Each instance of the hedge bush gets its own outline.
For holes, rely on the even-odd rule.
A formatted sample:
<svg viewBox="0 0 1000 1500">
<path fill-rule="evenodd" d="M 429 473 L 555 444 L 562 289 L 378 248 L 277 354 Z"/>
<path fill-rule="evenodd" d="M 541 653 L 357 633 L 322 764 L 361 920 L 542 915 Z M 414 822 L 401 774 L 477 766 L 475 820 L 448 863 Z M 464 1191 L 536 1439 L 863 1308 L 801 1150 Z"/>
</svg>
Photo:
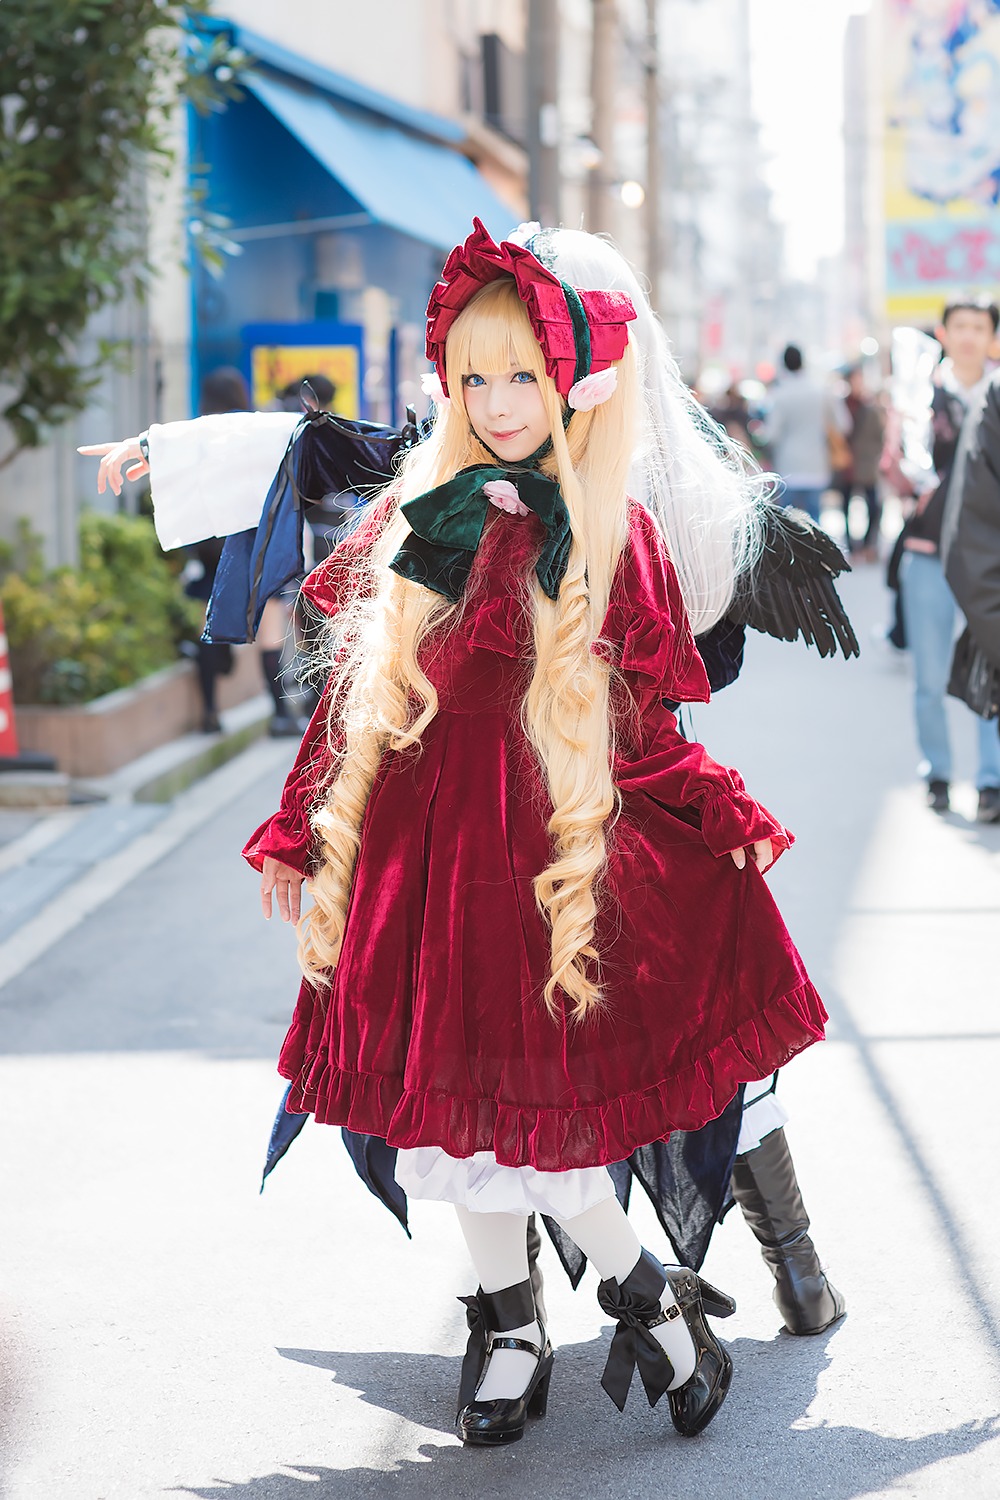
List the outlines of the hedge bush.
<svg viewBox="0 0 1000 1500">
<path fill-rule="evenodd" d="M 133 683 L 177 659 L 179 642 L 198 638 L 203 606 L 183 595 L 178 562 L 161 553 L 151 521 L 147 517 L 84 512 L 80 525 L 80 561 L 78 567 L 45 568 L 41 540 L 22 519 L 16 543 L 0 543 L 0 593 L 9 644 L 15 701 L 26 703 L 69 704 L 85 702 Z"/>
</svg>

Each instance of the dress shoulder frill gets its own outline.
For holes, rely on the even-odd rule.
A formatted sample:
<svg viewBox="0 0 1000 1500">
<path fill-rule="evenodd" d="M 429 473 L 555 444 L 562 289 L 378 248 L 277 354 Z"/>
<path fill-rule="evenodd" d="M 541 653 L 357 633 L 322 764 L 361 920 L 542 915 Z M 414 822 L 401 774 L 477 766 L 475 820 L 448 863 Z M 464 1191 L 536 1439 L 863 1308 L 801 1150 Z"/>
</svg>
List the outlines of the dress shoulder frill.
<svg viewBox="0 0 1000 1500">
<path fill-rule="evenodd" d="M 420 751 L 386 754 L 368 799 L 339 964 L 321 992 L 304 982 L 278 1067 L 291 1084 L 287 1107 L 406 1148 L 434 1146 L 459 1159 L 491 1151 L 499 1164 L 557 1171 L 610 1164 L 677 1129 L 694 1130 L 721 1113 L 741 1083 L 766 1076 L 823 1035 L 825 1013 L 757 867 L 736 868 L 727 851 L 770 837 L 779 853 L 792 839 L 779 822 L 747 794 L 741 778 L 682 737 L 665 702 L 705 701 L 710 694 L 667 551 L 651 516 L 635 505 L 606 617 L 593 649 L 612 664 L 620 815 L 609 834 L 596 934 L 604 1004 L 582 1024 L 549 1015 L 540 998 L 550 967 L 550 934 L 534 900 L 534 879 L 551 860 L 548 794 L 518 714 L 532 657 L 525 583 L 541 543 L 541 525 L 499 512 L 489 519 L 457 625 L 421 662 L 439 693 L 440 710 L 425 732 Z M 257 831 L 244 853 L 254 865 L 267 853 L 308 871 L 310 786 L 323 764 L 325 737 L 313 720 L 276 815 Z"/>
<path fill-rule="evenodd" d="M 630 502 L 628 538 L 614 580 L 607 613 L 593 650 L 634 680 L 641 706 L 650 695 L 676 703 L 709 701 L 710 691 L 707 675 L 692 634 L 677 578 L 659 529 L 649 512 L 637 502 Z"/>
</svg>

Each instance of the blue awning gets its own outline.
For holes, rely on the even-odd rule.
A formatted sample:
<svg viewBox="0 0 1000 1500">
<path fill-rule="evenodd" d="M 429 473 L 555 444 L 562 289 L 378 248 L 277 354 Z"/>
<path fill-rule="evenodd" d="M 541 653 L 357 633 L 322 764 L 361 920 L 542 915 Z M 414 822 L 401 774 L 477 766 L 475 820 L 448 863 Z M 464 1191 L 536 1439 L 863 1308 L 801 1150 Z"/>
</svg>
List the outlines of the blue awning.
<svg viewBox="0 0 1000 1500">
<path fill-rule="evenodd" d="M 497 238 L 508 233 L 518 216 L 499 198 L 473 164 L 458 153 L 361 110 L 337 102 L 315 89 L 253 70 L 241 76 L 241 82 L 345 189 L 374 221 L 441 249 L 449 249 L 469 234 L 473 216 L 478 216 Z"/>
</svg>

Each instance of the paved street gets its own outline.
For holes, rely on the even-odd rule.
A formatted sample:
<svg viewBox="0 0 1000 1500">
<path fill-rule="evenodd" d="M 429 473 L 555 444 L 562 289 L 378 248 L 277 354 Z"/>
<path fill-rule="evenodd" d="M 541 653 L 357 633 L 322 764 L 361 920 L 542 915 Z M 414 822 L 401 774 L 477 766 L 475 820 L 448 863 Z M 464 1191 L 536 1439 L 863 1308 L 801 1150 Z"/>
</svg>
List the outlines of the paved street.
<svg viewBox="0 0 1000 1500">
<path fill-rule="evenodd" d="M 961 776 L 953 815 L 934 819 L 915 780 L 906 664 L 869 636 L 886 608 L 875 570 L 848 580 L 843 594 L 865 640 L 861 663 L 824 663 L 801 647 L 754 639 L 742 681 L 695 717 L 695 732 L 795 829 L 800 842 L 774 873 L 773 887 L 831 1013 L 830 1040 L 790 1066 L 781 1088 L 793 1116 L 788 1131 L 819 1250 L 850 1305 L 847 1321 L 815 1340 L 782 1336 L 756 1245 L 736 1211 L 714 1238 L 705 1273 L 737 1297 L 739 1313 L 723 1327 L 737 1368 L 731 1398 L 708 1434 L 685 1443 L 635 1389 L 621 1418 L 597 1385 L 611 1329 L 595 1302 L 593 1272 L 574 1295 L 545 1245 L 557 1363 L 548 1418 L 508 1451 L 464 1451 L 450 1431 L 463 1337 L 456 1293 L 473 1289 L 471 1274 L 449 1210 L 417 1204 L 411 1241 L 357 1181 L 336 1132 L 310 1125 L 258 1197 L 263 1152 L 280 1087 L 273 1065 L 296 989 L 293 934 L 259 918 L 254 878 L 237 857 L 244 838 L 273 807 L 291 748 L 262 744 L 181 799 L 161 820 L 65 887 L 25 940 L 0 930 L 0 1108 L 3 1223 L 0 1377 L 8 1434 L 6 1500 L 150 1500 L 173 1496 L 290 1500 L 324 1497 L 680 1497 L 685 1500 L 991 1499 L 1000 1494 L 1000 1217 L 995 1205 L 1000 829 L 973 823 L 972 719 L 953 707 Z M 663 1247 L 647 1210 L 634 1205 L 648 1243 Z"/>
</svg>

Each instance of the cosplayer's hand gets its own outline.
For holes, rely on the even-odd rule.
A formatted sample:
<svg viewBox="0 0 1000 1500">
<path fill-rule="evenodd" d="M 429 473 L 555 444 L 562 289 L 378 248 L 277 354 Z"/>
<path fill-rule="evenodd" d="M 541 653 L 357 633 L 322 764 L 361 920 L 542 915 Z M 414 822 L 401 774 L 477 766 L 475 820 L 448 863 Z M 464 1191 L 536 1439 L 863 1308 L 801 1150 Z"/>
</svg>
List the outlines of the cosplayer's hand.
<svg viewBox="0 0 1000 1500">
<path fill-rule="evenodd" d="M 750 854 L 753 861 L 762 872 L 767 870 L 774 862 L 775 856 L 770 839 L 758 840 L 750 849 Z M 731 856 L 738 869 L 743 869 L 746 864 L 747 851 L 743 847 L 730 851 Z"/>
<path fill-rule="evenodd" d="M 131 464 L 123 476 L 130 480 L 138 479 L 149 472 L 149 466 L 142 454 L 138 436 L 118 442 L 78 447 L 77 451 L 82 455 L 102 457 L 97 480 L 98 493 L 103 493 L 108 485 L 116 495 L 120 495 L 122 487 L 122 470 L 126 464 Z"/>
<path fill-rule="evenodd" d="M 279 914 L 284 922 L 298 923 L 301 913 L 301 889 L 304 878 L 298 871 L 270 857 L 264 857 L 261 884 L 261 895 L 263 914 L 267 920 L 272 917 L 272 892 L 276 898 Z"/>
</svg>

